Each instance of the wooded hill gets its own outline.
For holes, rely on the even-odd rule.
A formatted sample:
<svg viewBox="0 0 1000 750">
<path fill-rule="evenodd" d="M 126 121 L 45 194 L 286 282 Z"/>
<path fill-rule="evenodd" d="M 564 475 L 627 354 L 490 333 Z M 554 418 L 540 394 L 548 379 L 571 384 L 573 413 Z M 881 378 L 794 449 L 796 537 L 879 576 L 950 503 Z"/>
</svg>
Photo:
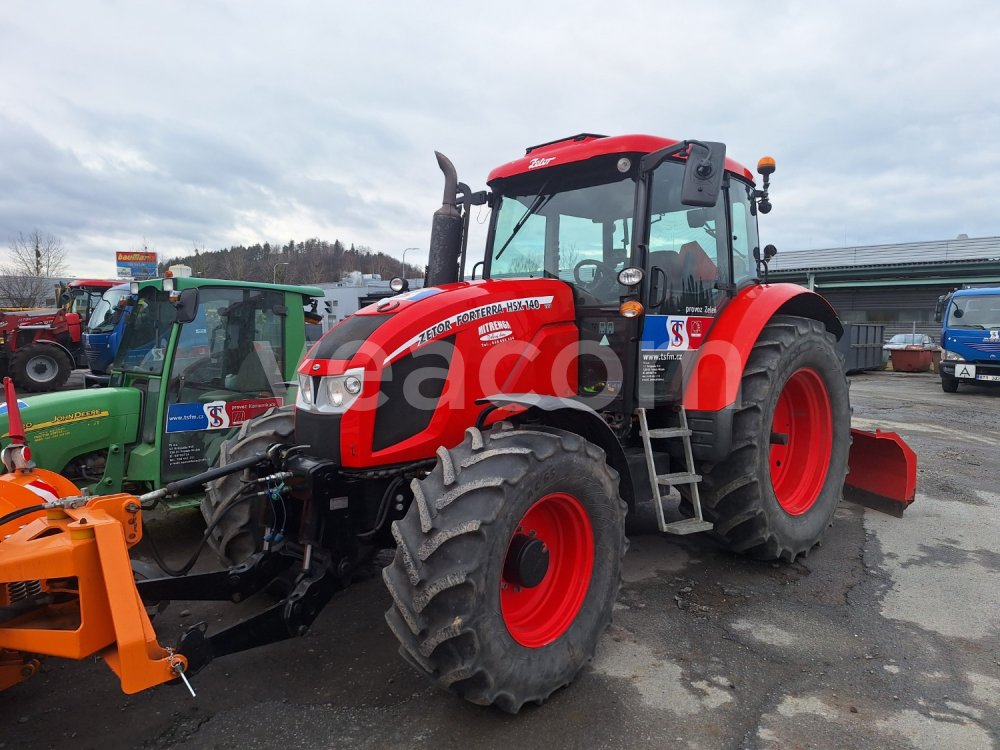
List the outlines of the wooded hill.
<svg viewBox="0 0 1000 750">
<path fill-rule="evenodd" d="M 172 264 L 190 265 L 193 275 L 209 278 L 270 282 L 275 278 L 279 283 L 306 284 L 337 282 L 352 272 L 367 274 L 378 274 L 385 280 L 404 275 L 402 261 L 385 253 L 373 251 L 370 247 L 350 245 L 348 249 L 339 239 L 332 242 L 314 238 L 301 242 L 290 241 L 283 246 L 259 243 L 249 246 L 237 245 L 217 251 L 194 251 L 193 255 L 171 258 L 159 264 L 162 273 Z M 405 276 L 411 278 L 423 276 L 423 269 L 408 263 Z"/>
</svg>

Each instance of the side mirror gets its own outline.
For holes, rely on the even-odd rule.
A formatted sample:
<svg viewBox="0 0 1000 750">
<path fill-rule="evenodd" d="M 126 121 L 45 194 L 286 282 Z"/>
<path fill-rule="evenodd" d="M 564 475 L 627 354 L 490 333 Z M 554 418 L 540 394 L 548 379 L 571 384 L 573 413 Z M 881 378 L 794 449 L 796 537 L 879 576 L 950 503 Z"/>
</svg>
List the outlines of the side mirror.
<svg viewBox="0 0 1000 750">
<path fill-rule="evenodd" d="M 192 322 L 196 316 L 198 305 L 198 288 L 190 288 L 182 291 L 176 304 L 176 322 L 183 324 Z"/>
<path fill-rule="evenodd" d="M 952 293 L 946 293 L 939 297 L 935 306 L 934 318 L 935 322 L 941 323 L 944 318 L 944 314 L 952 298 Z M 956 317 L 961 317 L 962 313 L 957 309 L 955 312 Z"/>
<path fill-rule="evenodd" d="M 685 167 L 681 191 L 681 204 L 686 205 L 704 207 L 713 207 L 717 202 L 724 174 L 726 149 L 725 144 L 718 142 L 708 142 L 692 141 Z"/>
</svg>

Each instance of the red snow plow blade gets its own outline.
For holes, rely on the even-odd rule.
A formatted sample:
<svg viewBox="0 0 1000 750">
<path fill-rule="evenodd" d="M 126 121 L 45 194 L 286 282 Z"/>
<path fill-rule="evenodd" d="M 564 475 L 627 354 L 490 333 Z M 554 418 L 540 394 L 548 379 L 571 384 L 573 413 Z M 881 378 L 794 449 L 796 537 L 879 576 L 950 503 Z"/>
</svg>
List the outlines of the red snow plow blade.
<svg viewBox="0 0 1000 750">
<path fill-rule="evenodd" d="M 900 511 L 914 501 L 916 481 L 916 454 L 897 433 L 878 431 L 872 432 L 851 428 L 852 442 L 849 457 L 849 469 L 846 479 L 846 486 L 900 505 Z"/>
</svg>

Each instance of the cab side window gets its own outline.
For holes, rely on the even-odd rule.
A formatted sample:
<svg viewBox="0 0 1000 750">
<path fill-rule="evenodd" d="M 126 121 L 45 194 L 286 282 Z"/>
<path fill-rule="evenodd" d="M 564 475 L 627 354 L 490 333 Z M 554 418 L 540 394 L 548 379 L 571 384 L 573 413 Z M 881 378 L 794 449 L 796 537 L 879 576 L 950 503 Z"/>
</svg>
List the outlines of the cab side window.
<svg viewBox="0 0 1000 750">
<path fill-rule="evenodd" d="M 753 187 L 732 178 L 730 182 L 730 212 L 733 253 L 733 281 L 738 284 L 744 279 L 756 277 L 756 266 L 753 256 L 753 251 L 759 244 L 757 228 L 756 207 L 753 197 Z"/>
</svg>

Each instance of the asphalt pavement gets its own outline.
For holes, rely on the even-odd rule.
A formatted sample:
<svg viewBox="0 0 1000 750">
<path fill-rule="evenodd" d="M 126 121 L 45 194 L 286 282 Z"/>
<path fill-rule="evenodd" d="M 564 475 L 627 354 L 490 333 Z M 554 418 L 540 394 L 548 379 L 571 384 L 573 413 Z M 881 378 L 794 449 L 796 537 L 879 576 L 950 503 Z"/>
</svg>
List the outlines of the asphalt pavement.
<svg viewBox="0 0 1000 750">
<path fill-rule="evenodd" d="M 395 642 L 382 617 L 390 599 L 377 576 L 336 596 L 305 637 L 218 660 L 193 679 L 198 698 L 173 685 L 126 697 L 104 664 L 48 659 L 39 676 L 0 695 L 0 749 L 27 748 L 388 748 L 596 748 L 649 747 L 762 749 L 809 748 L 997 748 L 1000 744 L 1000 495 L 994 478 L 1000 458 L 1000 389 L 970 388 L 944 395 L 934 374 L 875 372 L 850 378 L 855 426 L 896 430 L 915 448 L 920 460 L 917 501 L 899 518 L 843 502 L 821 546 L 795 564 L 752 562 L 721 550 L 701 537 L 667 538 L 658 534 L 647 507 L 632 538 L 614 619 L 593 661 L 567 689 L 515 716 L 471 705 L 432 688 L 397 656 Z M 174 603 L 154 623 L 165 644 L 199 618 L 215 627 L 241 614 L 249 606 Z M 150 533 L 185 541 L 200 534 L 200 520 L 192 514 L 150 520 Z"/>
</svg>

